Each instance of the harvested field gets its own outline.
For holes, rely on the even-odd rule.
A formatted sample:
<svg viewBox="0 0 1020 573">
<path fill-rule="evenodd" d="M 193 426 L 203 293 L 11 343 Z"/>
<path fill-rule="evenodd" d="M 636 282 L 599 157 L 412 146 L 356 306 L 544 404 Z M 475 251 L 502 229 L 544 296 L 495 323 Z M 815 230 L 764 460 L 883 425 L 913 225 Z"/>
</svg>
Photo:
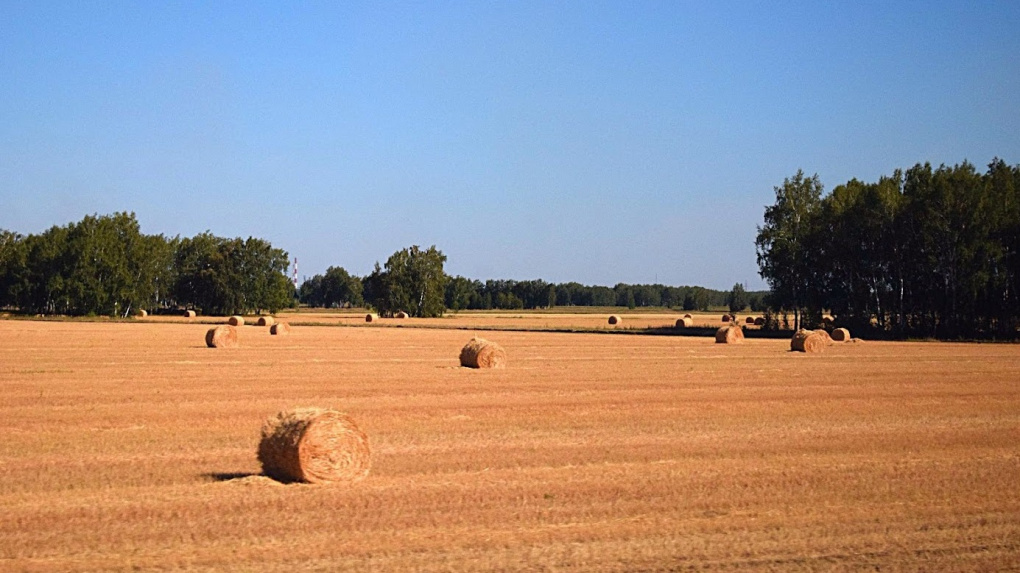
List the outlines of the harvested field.
<svg viewBox="0 0 1020 573">
<path fill-rule="evenodd" d="M 209 325 L 182 322 L 44 322 L 0 320 L 0 495 L 0 569 L 15 571 L 199 570 L 208 571 L 749 570 L 1004 570 L 1020 563 L 1020 346 L 999 344 L 895 343 L 839 344 L 816 356 L 789 351 L 789 340 L 748 339 L 739 345 L 716 345 L 713 338 L 524 332 L 476 333 L 499 341 L 509 356 L 505 370 L 473 370 L 458 366 L 465 331 L 366 326 L 360 313 L 357 328 L 304 327 L 281 339 L 257 328 L 245 332 L 244 345 L 228 353 L 208 351 L 202 338 Z M 256 454 L 262 422 L 277 411 L 304 406 L 334 408 L 350 414 L 372 442 L 372 471 L 355 485 L 282 484 L 261 476 Z"/>
</svg>

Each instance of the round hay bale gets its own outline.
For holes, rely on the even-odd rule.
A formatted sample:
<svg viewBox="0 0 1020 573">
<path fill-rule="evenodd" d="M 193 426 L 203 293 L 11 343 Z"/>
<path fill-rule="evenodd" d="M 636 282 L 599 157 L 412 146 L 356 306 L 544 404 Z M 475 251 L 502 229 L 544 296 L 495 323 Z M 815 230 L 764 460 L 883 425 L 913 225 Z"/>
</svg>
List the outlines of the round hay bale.
<svg viewBox="0 0 1020 573">
<path fill-rule="evenodd" d="M 838 342 L 848 342 L 851 338 L 849 330 L 845 328 L 835 328 L 831 334 L 832 340 Z"/>
<path fill-rule="evenodd" d="M 409 318 L 409 314 L 403 311 L 398 311 L 394 316 L 395 318 L 400 319 L 405 319 Z"/>
<path fill-rule="evenodd" d="M 365 320 L 368 323 L 378 321 L 379 317 L 378 314 L 374 313 L 370 313 L 366 315 Z"/>
<path fill-rule="evenodd" d="M 462 366 L 473 368 L 505 368 L 507 359 L 504 349 L 497 344 L 481 338 L 473 337 L 462 349 L 460 355 L 460 362 Z"/>
<path fill-rule="evenodd" d="M 678 319 L 675 324 L 676 328 L 689 328 L 693 326 L 693 320 L 685 316 Z"/>
<path fill-rule="evenodd" d="M 238 338 L 237 331 L 233 326 L 227 325 L 221 325 L 208 330 L 206 336 L 206 343 L 209 348 L 229 348 L 238 346 Z"/>
<path fill-rule="evenodd" d="M 608 319 L 608 324 L 612 325 L 616 325 L 622 322 L 622 318 L 617 315 L 610 315 Z"/>
<path fill-rule="evenodd" d="M 193 310 L 187 310 L 185 311 L 184 312 L 184 316 L 187 318 L 195 318 L 197 313 Z"/>
<path fill-rule="evenodd" d="M 246 323 L 243 317 L 238 315 L 233 316 L 229 317 L 227 323 L 232 326 L 242 326 Z"/>
<path fill-rule="evenodd" d="M 802 329 L 796 332 L 791 340 L 791 351 L 796 351 L 808 353 L 817 353 L 822 352 L 827 343 L 823 337 L 816 331 Z"/>
<path fill-rule="evenodd" d="M 731 324 L 727 326 L 724 326 L 717 330 L 715 337 L 716 343 L 720 343 L 731 344 L 743 342 L 744 338 L 742 329 L 739 325 Z"/>
<path fill-rule="evenodd" d="M 764 326 L 766 320 L 762 317 L 758 317 L 754 319 L 754 324 L 757 326 Z"/>
<path fill-rule="evenodd" d="M 146 318 L 148 315 L 147 311 L 143 309 L 137 311 L 136 316 L 140 318 Z"/>
<path fill-rule="evenodd" d="M 287 335 L 290 333 L 291 329 L 288 323 L 282 322 L 274 323 L 270 328 L 270 335 Z"/>
<path fill-rule="evenodd" d="M 368 474 L 371 464 L 371 454 L 367 437 L 349 416 L 338 411 L 316 408 L 302 408 L 281 412 L 268 418 L 263 424 L 257 456 L 265 475 L 284 482 L 331 483 L 351 483 L 361 480 Z"/>
<path fill-rule="evenodd" d="M 726 323 L 729 322 L 730 322 L 731 318 L 729 314 L 724 314 L 722 317 L 722 322 Z"/>
<path fill-rule="evenodd" d="M 834 344 L 833 340 L 830 335 L 826 330 L 822 329 L 817 329 L 813 331 L 815 332 L 822 338 L 826 345 L 830 345 Z"/>
<path fill-rule="evenodd" d="M 693 321 L 693 317 L 690 313 L 686 314 L 682 317 L 685 318 L 692 319 Z"/>
<path fill-rule="evenodd" d="M 745 323 L 749 325 L 753 325 L 755 322 L 755 318 L 750 316 L 746 318 Z"/>
<path fill-rule="evenodd" d="M 275 319 L 270 316 L 263 316 L 258 319 L 257 324 L 259 326 L 271 326 L 275 323 Z"/>
</svg>

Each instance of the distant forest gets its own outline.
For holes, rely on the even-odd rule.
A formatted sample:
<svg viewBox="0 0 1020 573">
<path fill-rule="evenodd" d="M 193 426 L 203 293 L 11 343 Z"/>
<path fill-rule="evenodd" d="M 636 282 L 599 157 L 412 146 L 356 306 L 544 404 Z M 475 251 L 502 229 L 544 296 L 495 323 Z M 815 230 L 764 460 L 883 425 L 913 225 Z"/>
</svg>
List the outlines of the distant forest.
<svg viewBox="0 0 1020 573">
<path fill-rule="evenodd" d="M 273 312 L 302 303 L 314 307 L 371 307 L 387 314 L 403 310 L 415 316 L 437 316 L 448 310 L 483 309 L 527 309 L 573 306 L 667 307 L 690 310 L 723 307 L 760 309 L 765 292 L 745 292 L 740 284 L 728 292 L 688 286 L 644 285 L 588 286 L 577 283 L 552 284 L 541 281 L 490 280 L 485 282 L 446 275 L 443 269 L 446 257 L 434 247 L 422 250 L 416 246 L 394 253 L 386 264 L 364 277 L 353 276 L 341 267 L 332 267 L 295 288 L 286 275 L 289 265 L 288 253 L 259 238 L 222 238 L 207 232 L 188 238 L 143 234 L 133 212 L 85 216 L 81 221 L 51 228 L 40 234 L 25 235 L 0 229 L 0 309 L 31 314 L 128 316 L 141 309 L 156 313 L 192 309 L 210 315 Z"/>
<path fill-rule="evenodd" d="M 868 184 L 854 179 L 835 188 L 824 198 L 818 176 L 807 177 L 800 171 L 775 189 L 776 203 L 766 208 L 756 241 L 760 273 L 772 288 L 766 304 L 775 311 L 793 313 L 795 325 L 813 327 L 821 323 L 823 310 L 833 313 L 836 323 L 858 330 L 875 329 L 896 337 L 971 338 L 1017 338 L 1020 327 L 1020 168 L 995 158 L 983 174 L 967 161 L 953 167 L 918 164 Z"/>
</svg>

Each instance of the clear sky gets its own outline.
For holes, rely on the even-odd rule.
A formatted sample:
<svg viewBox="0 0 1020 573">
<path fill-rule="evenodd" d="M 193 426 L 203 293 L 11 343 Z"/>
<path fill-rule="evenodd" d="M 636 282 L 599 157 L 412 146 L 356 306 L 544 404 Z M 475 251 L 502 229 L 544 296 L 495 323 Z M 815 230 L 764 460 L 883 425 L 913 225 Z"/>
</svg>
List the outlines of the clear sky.
<svg viewBox="0 0 1020 573">
<path fill-rule="evenodd" d="M 728 290 L 736 281 L 760 289 L 753 241 L 775 186 L 797 171 L 818 173 L 827 190 L 854 177 L 868 181 L 920 162 L 955 164 L 967 158 L 981 169 L 995 156 L 1020 164 L 1020 2 L 817 2 L 561 2 L 153 2 L 0 0 L 0 228 L 31 234 L 96 213 L 135 211 L 145 233 L 190 236 L 208 229 L 220 236 L 262 237 L 300 259 L 300 275 L 310 276 L 336 264 L 362 276 L 401 247 L 435 245 L 448 255 L 447 272 L 475 278 L 545 279 L 553 282 L 693 284 Z"/>
</svg>

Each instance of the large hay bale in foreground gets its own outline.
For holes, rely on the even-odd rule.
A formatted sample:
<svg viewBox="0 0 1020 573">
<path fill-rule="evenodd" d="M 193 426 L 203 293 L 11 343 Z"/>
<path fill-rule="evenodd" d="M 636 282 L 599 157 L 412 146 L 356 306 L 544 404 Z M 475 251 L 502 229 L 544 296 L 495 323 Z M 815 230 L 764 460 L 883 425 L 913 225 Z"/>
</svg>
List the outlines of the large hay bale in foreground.
<svg viewBox="0 0 1020 573">
<path fill-rule="evenodd" d="M 184 312 L 184 316 L 187 318 L 195 318 L 197 313 L 193 310 L 187 310 L 185 311 Z"/>
<path fill-rule="evenodd" d="M 717 330 L 715 337 L 716 343 L 724 343 L 728 344 L 739 343 L 743 341 L 744 337 L 742 329 L 739 325 L 731 324 L 730 325 L 724 326 Z"/>
<path fill-rule="evenodd" d="M 361 480 L 368 474 L 371 464 L 371 457 L 368 439 L 349 416 L 338 411 L 316 408 L 302 408 L 281 412 L 268 418 L 262 426 L 257 456 L 265 475 L 284 482 L 333 483 L 351 483 Z"/>
<path fill-rule="evenodd" d="M 288 323 L 281 322 L 279 323 L 274 323 L 270 328 L 270 335 L 286 335 L 290 334 L 291 328 Z"/>
<path fill-rule="evenodd" d="M 622 322 L 622 318 L 617 315 L 610 315 L 608 319 L 608 324 L 612 325 L 616 325 Z"/>
<path fill-rule="evenodd" d="M 233 326 L 227 325 L 221 325 L 208 330 L 206 336 L 206 343 L 209 348 L 225 348 L 236 347 L 238 344 L 238 338 L 237 331 Z"/>
<path fill-rule="evenodd" d="M 507 360 L 506 354 L 503 348 L 496 343 L 477 337 L 473 337 L 462 349 L 460 355 L 460 362 L 462 366 L 474 368 L 505 368 Z"/>
<path fill-rule="evenodd" d="M 685 316 L 678 319 L 675 324 L 676 328 L 689 328 L 693 326 L 693 320 L 690 318 Z"/>
<path fill-rule="evenodd" d="M 845 328 L 835 328 L 831 334 L 832 340 L 838 342 L 845 342 L 850 341 L 851 338 L 849 330 Z"/>
<path fill-rule="evenodd" d="M 409 318 L 409 314 L 403 311 L 398 311 L 394 316 L 395 318 L 400 319 L 405 319 Z"/>
<path fill-rule="evenodd" d="M 815 353 L 822 352 L 824 348 L 828 344 L 822 336 L 815 331 L 802 329 L 796 332 L 791 340 L 791 351 L 796 351 L 808 353 Z"/>
<path fill-rule="evenodd" d="M 246 323 L 243 317 L 238 315 L 233 316 L 229 317 L 227 323 L 232 326 L 242 326 Z"/>
<path fill-rule="evenodd" d="M 275 319 L 270 316 L 263 316 L 258 319 L 257 324 L 259 326 L 271 326 L 275 323 Z"/>
<path fill-rule="evenodd" d="M 368 323 L 374 322 L 379 320 L 379 318 L 378 314 L 374 313 L 370 313 L 366 315 L 365 320 Z"/>
</svg>

